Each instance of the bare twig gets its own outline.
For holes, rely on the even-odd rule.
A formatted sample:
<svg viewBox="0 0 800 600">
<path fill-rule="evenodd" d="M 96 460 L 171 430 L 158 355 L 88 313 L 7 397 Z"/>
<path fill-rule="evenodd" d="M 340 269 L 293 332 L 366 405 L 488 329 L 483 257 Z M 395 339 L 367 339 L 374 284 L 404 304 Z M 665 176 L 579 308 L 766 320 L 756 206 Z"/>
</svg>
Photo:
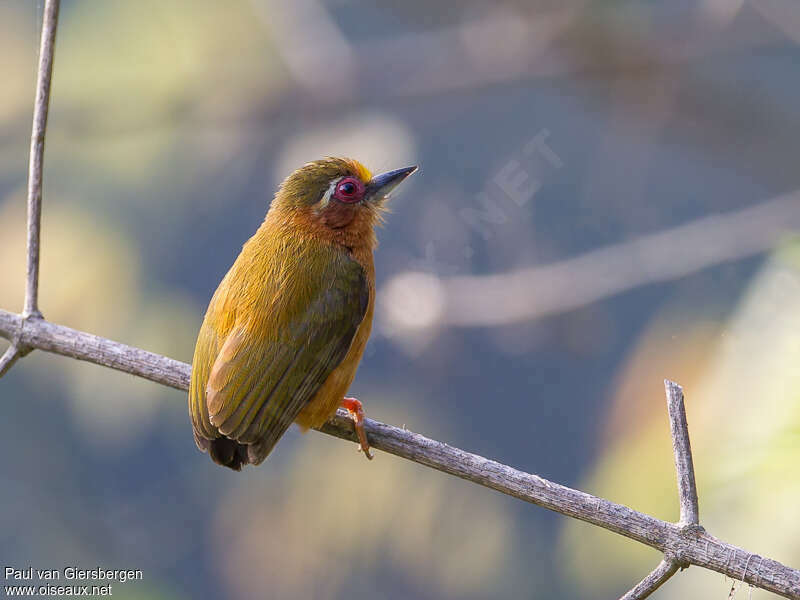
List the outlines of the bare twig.
<svg viewBox="0 0 800 600">
<path fill-rule="evenodd" d="M 695 529 L 702 530 L 699 526 L 699 508 L 694 469 L 684 402 L 683 387 L 672 381 L 664 380 L 676 469 L 680 509 L 680 518 L 677 525 L 687 530 Z M 665 553 L 665 557 L 654 571 L 627 593 L 621 600 L 633 600 L 647 597 L 675 573 L 679 567 L 689 566 L 688 562 L 682 563 L 669 553 Z M 748 566 L 746 562 L 744 575 Z"/>
<path fill-rule="evenodd" d="M 665 558 L 659 564 L 651 573 L 632 589 L 620 598 L 620 600 L 641 600 L 648 597 L 673 575 L 677 572 L 679 566 L 677 561 Z"/>
<path fill-rule="evenodd" d="M 10 345 L 0 359 L 0 378 L 13 366 L 20 356 L 20 352 L 15 344 Z"/>
<path fill-rule="evenodd" d="M 770 559 L 758 556 L 717 539 L 698 526 L 691 527 L 665 522 L 627 507 L 547 480 L 406 430 L 366 418 L 365 427 L 370 443 L 373 447 L 565 515 L 599 526 L 657 549 L 676 558 L 682 564 L 692 564 L 716 571 L 786 597 L 800 600 L 800 572 Z M 43 320 L 28 321 L 21 325 L 22 316 L 0 310 L 0 336 L 11 339 L 21 327 L 20 340 L 27 346 L 106 366 L 182 390 L 188 389 L 191 365 Z M 340 411 L 319 431 L 347 440 L 356 441 L 352 420 L 345 411 Z"/>
<path fill-rule="evenodd" d="M 699 508 L 692 455 L 684 402 L 684 396 L 682 387 L 673 381 L 665 380 L 665 386 L 677 477 L 680 506 L 680 525 L 699 525 Z"/>
<path fill-rule="evenodd" d="M 676 469 L 679 494 L 680 514 L 678 526 L 688 530 L 694 529 L 703 530 L 699 526 L 699 508 L 694 469 L 684 402 L 683 387 L 672 381 L 664 380 Z M 659 587 L 676 572 L 678 568 L 688 566 L 688 562 L 682 563 L 669 553 L 665 553 L 665 557 L 651 573 L 624 596 L 620 600 L 635 600 L 647 597 Z M 746 576 L 747 563 L 744 570 Z"/>
<path fill-rule="evenodd" d="M 43 162 L 55 46 L 60 0 L 47 0 L 44 9 L 31 139 L 29 162 L 27 206 L 27 262 L 26 287 L 22 319 L 17 330 L 17 335 L 21 332 L 24 322 L 30 319 L 41 319 L 42 315 L 38 306 L 38 294 Z M 30 349 L 15 335 L 12 339 L 12 344 L 0 358 L 0 378 Z"/>
<path fill-rule="evenodd" d="M 0 336 L 10 340 L 17 340 L 17 344 L 54 353 L 97 364 L 132 374 L 177 389 L 188 389 L 190 367 L 184 363 L 87 333 L 80 332 L 70 328 L 54 324 L 42 319 L 34 320 L 26 320 L 21 316 L 0 309 Z"/>
<path fill-rule="evenodd" d="M 30 150 L 28 183 L 27 262 L 27 280 L 23 314 L 27 317 L 41 317 L 38 304 L 39 256 L 44 146 L 49 106 L 54 53 L 60 0 L 46 0 L 44 11 L 39 61 Z"/>
</svg>

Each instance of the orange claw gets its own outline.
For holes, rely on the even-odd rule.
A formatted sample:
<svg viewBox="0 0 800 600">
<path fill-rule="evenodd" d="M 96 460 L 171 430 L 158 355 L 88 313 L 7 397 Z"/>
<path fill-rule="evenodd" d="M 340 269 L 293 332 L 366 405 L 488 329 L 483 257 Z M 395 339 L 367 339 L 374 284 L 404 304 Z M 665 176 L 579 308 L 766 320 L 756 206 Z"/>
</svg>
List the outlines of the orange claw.
<svg viewBox="0 0 800 600">
<path fill-rule="evenodd" d="M 365 415 L 362 403 L 355 398 L 348 397 L 344 397 L 340 405 L 349 412 L 354 422 L 354 427 L 360 443 L 360 448 L 364 453 L 367 459 L 371 460 L 373 456 L 370 452 L 370 448 L 364 428 L 364 419 Z"/>
</svg>

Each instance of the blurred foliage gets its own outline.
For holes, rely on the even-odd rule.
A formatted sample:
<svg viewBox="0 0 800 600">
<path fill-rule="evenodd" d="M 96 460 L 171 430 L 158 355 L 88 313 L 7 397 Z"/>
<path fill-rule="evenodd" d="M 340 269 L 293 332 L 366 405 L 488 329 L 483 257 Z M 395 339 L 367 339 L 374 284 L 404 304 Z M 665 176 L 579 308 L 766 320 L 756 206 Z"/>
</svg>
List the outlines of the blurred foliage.
<svg viewBox="0 0 800 600">
<path fill-rule="evenodd" d="M 79 118 L 89 130 L 133 125 L 130 116 L 137 116 L 139 126 L 152 127 L 155 119 L 166 124 L 176 112 L 198 121 L 236 116 L 251 109 L 255 101 L 262 103 L 280 92 L 286 84 L 281 67 L 248 3 L 221 4 L 213 1 L 161 3 L 153 0 L 133 4 L 124 2 L 83 3 L 66 12 L 59 38 L 59 66 L 55 80 L 59 88 L 59 104 L 66 110 L 80 112 Z M 127 123 L 120 123 L 120 115 L 128 115 Z M 91 18 L 86 18 L 86 9 L 92 10 Z M 105 55 L 109 59 L 98 61 L 98 55 Z M 137 152 L 129 158 L 142 158 Z"/>
</svg>

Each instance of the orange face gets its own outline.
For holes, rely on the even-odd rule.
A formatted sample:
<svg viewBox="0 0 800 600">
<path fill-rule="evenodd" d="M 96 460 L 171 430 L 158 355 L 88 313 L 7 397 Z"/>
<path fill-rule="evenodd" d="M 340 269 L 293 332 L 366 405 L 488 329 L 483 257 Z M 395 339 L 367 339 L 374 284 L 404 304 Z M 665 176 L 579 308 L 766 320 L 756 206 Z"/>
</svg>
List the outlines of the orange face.
<svg viewBox="0 0 800 600">
<path fill-rule="evenodd" d="M 316 214 L 323 225 L 332 229 L 340 229 L 350 226 L 360 212 L 375 213 L 374 207 L 367 204 L 367 185 L 370 178 L 363 180 L 358 175 L 345 175 L 333 179 L 317 205 Z"/>
<path fill-rule="evenodd" d="M 303 222 L 308 232 L 348 247 L 364 245 L 374 246 L 373 228 L 380 222 L 384 204 L 390 192 L 417 168 L 410 167 L 374 176 L 360 162 L 351 159 L 327 158 L 306 165 L 291 175 L 281 186 L 271 209 L 285 216 L 290 212 L 292 220 Z"/>
</svg>

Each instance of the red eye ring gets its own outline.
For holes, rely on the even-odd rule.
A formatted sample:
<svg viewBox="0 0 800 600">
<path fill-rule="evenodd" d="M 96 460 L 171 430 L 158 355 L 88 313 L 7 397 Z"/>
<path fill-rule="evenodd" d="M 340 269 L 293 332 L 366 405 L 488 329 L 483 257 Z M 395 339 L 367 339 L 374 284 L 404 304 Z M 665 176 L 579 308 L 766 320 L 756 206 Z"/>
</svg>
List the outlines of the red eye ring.
<svg viewBox="0 0 800 600">
<path fill-rule="evenodd" d="M 360 201 L 364 194 L 364 184 L 358 179 L 354 177 L 343 177 L 336 185 L 333 197 L 341 202 L 348 203 L 355 203 Z"/>
</svg>

